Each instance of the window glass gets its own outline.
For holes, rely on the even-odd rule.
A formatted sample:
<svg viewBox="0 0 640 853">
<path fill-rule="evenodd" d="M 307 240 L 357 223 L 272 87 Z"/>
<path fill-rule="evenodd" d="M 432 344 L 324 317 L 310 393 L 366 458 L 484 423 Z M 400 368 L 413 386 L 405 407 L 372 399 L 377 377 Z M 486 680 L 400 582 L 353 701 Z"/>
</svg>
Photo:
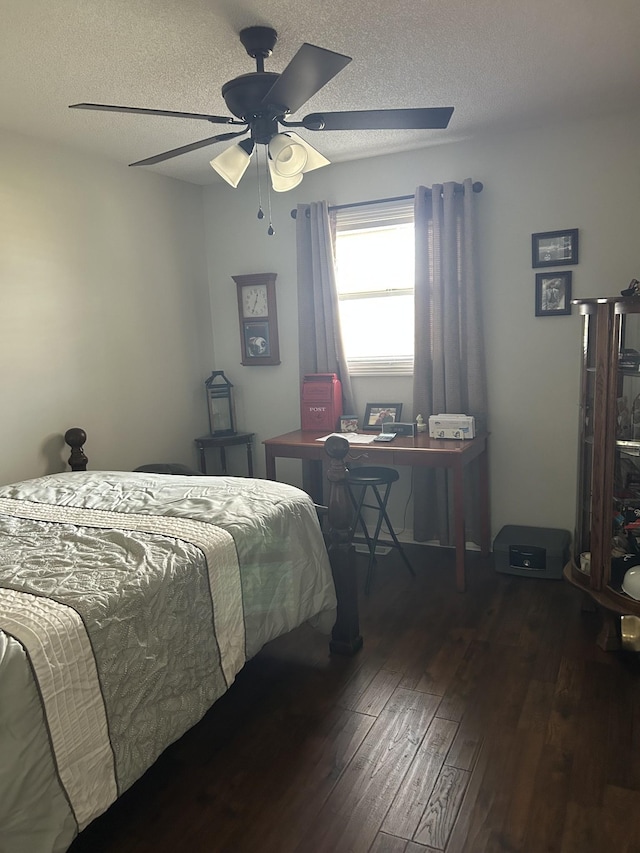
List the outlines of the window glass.
<svg viewBox="0 0 640 853">
<path fill-rule="evenodd" d="M 413 298 L 414 280 L 414 242 L 413 203 L 407 201 L 354 207 L 336 211 L 336 276 L 342 332 L 350 372 L 354 375 L 370 373 L 411 374 L 413 365 L 414 312 Z"/>
</svg>

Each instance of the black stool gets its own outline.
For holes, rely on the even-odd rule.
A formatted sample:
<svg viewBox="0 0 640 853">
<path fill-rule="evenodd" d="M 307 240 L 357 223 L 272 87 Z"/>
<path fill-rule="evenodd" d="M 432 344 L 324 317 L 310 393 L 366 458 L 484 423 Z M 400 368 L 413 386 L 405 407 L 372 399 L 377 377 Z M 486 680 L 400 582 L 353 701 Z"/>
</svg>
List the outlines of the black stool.
<svg viewBox="0 0 640 853">
<path fill-rule="evenodd" d="M 363 466 L 348 470 L 347 478 L 351 497 L 355 511 L 354 535 L 359 525 L 362 529 L 369 552 L 369 560 L 365 588 L 365 593 L 369 594 L 372 580 L 373 568 L 376 561 L 376 548 L 378 544 L 398 549 L 405 564 L 413 577 L 415 573 L 393 529 L 386 510 L 389 495 L 392 484 L 399 479 L 399 474 L 395 469 L 375 466 Z M 370 535 L 362 513 L 364 507 L 377 510 L 378 515 L 374 535 Z M 380 542 L 379 537 L 383 521 L 392 540 Z M 370 488 L 376 500 L 376 504 L 364 502 Z"/>
</svg>

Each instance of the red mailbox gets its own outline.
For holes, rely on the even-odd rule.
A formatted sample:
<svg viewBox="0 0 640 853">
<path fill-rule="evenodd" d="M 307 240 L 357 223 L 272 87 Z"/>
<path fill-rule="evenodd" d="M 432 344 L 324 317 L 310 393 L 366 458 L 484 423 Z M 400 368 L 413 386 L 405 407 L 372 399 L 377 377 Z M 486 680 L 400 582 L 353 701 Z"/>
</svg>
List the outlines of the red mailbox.
<svg viewBox="0 0 640 853">
<path fill-rule="evenodd" d="M 339 419 L 342 413 L 342 396 L 341 383 L 336 374 L 306 374 L 303 379 L 301 394 L 301 430 L 325 430 L 331 433 L 337 429 Z"/>
</svg>

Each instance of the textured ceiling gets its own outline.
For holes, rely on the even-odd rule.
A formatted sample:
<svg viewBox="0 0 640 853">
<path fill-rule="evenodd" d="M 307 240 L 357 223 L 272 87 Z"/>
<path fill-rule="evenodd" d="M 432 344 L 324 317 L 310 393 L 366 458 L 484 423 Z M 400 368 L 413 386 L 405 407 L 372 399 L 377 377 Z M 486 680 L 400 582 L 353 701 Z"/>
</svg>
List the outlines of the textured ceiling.
<svg viewBox="0 0 640 853">
<path fill-rule="evenodd" d="M 220 91 L 225 81 L 256 69 L 236 35 L 243 26 L 272 25 L 280 34 L 272 57 L 265 62 L 265 70 L 280 72 L 304 41 L 352 56 L 354 61 L 292 117 L 297 120 L 311 111 L 408 107 L 455 106 L 448 130 L 435 131 L 300 132 L 333 162 L 468 138 L 486 131 L 546 125 L 567 118 L 585 117 L 640 108 L 640 2 L 636 0 L 409 0 L 314 0 L 87 0 L 0 0 L 0 126 L 82 149 L 126 164 L 224 131 L 224 127 L 182 119 L 67 110 L 73 102 L 93 102 L 227 115 Z M 207 162 L 223 149 L 219 144 L 144 169 L 203 185 L 220 181 Z"/>
</svg>

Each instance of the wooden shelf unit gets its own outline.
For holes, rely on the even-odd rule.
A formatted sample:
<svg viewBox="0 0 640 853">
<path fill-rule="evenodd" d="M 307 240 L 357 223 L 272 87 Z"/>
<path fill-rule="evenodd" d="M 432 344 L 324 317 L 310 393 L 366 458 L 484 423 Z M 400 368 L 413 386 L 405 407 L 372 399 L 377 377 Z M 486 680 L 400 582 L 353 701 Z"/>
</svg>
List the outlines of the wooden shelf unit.
<svg viewBox="0 0 640 853">
<path fill-rule="evenodd" d="M 637 539 L 624 520 L 630 509 L 640 508 L 640 370 L 619 367 L 620 354 L 625 350 L 640 351 L 640 298 L 623 296 L 573 300 L 583 317 L 583 326 L 576 519 L 572 559 L 565 569 L 565 577 L 589 596 L 603 615 L 603 625 L 597 644 L 608 650 L 620 647 L 620 615 L 640 615 L 640 602 L 623 592 L 616 559 L 625 547 L 632 554 L 635 543 L 640 550 L 640 527 Z M 635 399 L 638 423 L 632 422 Z M 591 564 L 588 572 L 581 567 L 584 563 Z"/>
</svg>

